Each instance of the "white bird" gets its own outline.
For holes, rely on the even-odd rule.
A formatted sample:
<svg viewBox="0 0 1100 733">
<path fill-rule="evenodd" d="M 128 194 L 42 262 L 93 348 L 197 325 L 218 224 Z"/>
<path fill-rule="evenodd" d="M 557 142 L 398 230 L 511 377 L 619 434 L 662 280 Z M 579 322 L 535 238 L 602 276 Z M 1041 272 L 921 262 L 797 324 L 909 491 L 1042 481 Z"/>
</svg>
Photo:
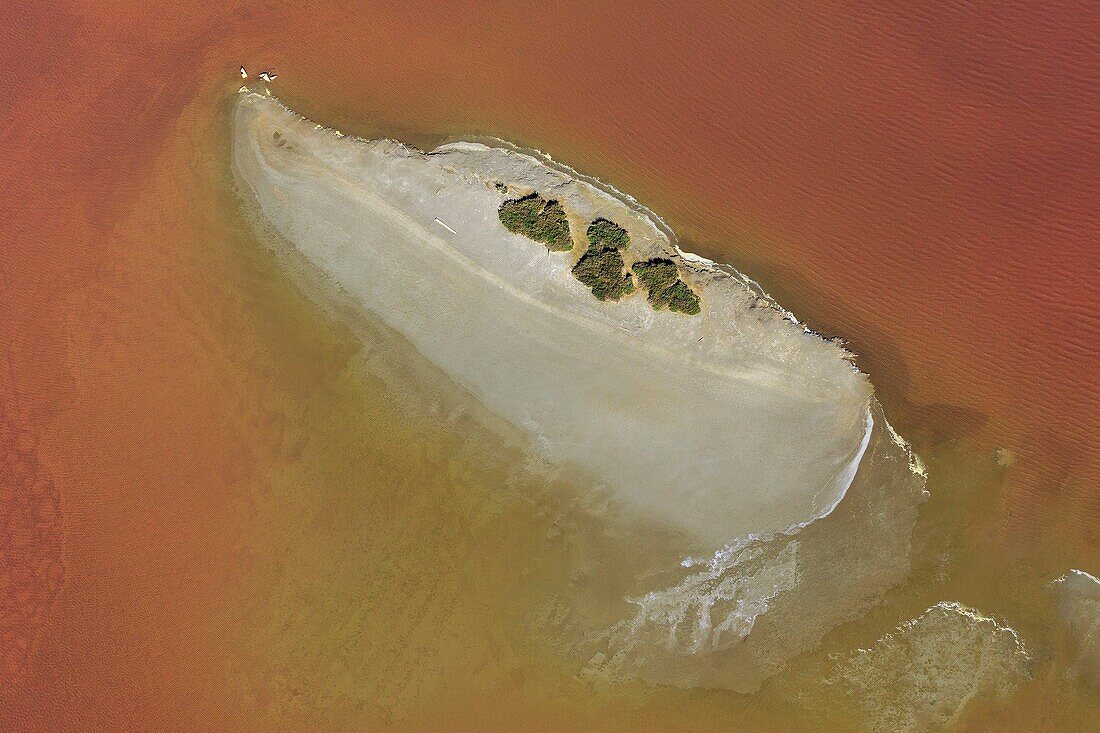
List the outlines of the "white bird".
<svg viewBox="0 0 1100 733">
<path fill-rule="evenodd" d="M 259 78 L 263 81 L 268 82 L 272 81 L 277 78 L 277 74 L 272 71 L 264 71 L 259 74 Z"/>
<path fill-rule="evenodd" d="M 240 66 L 240 72 L 241 78 L 245 79 L 249 78 L 246 70 L 244 66 Z"/>
</svg>

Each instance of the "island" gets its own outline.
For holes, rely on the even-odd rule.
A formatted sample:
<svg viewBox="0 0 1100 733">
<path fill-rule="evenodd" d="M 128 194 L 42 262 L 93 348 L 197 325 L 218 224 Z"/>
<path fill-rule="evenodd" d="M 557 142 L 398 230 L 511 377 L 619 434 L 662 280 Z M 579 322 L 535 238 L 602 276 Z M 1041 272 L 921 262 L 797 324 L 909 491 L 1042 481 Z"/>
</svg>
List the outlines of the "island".
<svg viewBox="0 0 1100 733">
<path fill-rule="evenodd" d="M 452 142 L 424 152 L 390 139 L 362 140 L 301 118 L 272 96 L 245 89 L 237 96 L 232 113 L 232 169 L 248 216 L 293 278 L 321 284 L 307 289 L 311 297 L 377 318 L 462 390 L 523 435 L 532 459 L 569 471 L 598 495 L 594 520 L 618 527 L 652 527 L 665 565 L 634 570 L 649 588 L 637 597 L 576 602 L 563 629 L 585 674 L 749 690 L 830 629 L 860 614 L 908 573 L 909 541 L 925 486 L 919 462 L 886 421 L 870 382 L 839 341 L 818 336 L 737 270 L 683 251 L 662 219 L 630 196 L 541 155 L 500 142 Z"/>
</svg>

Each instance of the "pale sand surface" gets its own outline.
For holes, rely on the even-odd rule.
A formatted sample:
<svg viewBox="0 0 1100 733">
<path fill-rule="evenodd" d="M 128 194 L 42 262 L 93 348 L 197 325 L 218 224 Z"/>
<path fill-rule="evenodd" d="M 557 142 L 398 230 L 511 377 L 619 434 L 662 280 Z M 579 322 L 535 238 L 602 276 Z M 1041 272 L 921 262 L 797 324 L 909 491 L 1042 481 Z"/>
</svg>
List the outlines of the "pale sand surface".
<svg viewBox="0 0 1100 733">
<path fill-rule="evenodd" d="M 870 385 L 837 347 L 793 324 L 739 281 L 706 265 L 692 265 L 691 285 L 702 295 L 703 311 L 698 318 L 651 310 L 641 293 L 618 303 L 597 301 L 568 271 L 575 255 L 548 254 L 544 247 L 503 229 L 496 210 L 507 196 L 493 187 L 498 180 L 520 194 L 535 189 L 561 200 L 578 228 L 599 215 L 625 226 L 640 257 L 674 254 L 670 242 L 652 222 L 617 199 L 519 153 L 468 143 L 447 145 L 427 156 L 392 142 L 343 139 L 298 119 L 269 98 L 250 94 L 238 105 L 236 165 L 259 202 L 265 217 L 315 265 L 495 412 L 528 432 L 543 457 L 592 472 L 609 487 L 622 508 L 673 525 L 700 539 L 702 549 L 752 534 L 769 535 L 825 515 L 846 490 L 870 429 Z"/>
<path fill-rule="evenodd" d="M 348 300 L 385 323 L 477 401 L 525 435 L 529 451 L 548 465 L 569 466 L 594 497 L 591 514 L 610 528 L 577 555 L 577 578 L 594 565 L 623 580 L 614 583 L 572 584 L 539 610 L 534 628 L 593 679 L 643 679 L 677 685 L 752 690 L 795 655 L 815 646 L 826 632 L 868 608 L 908 573 L 910 539 L 924 485 L 916 461 L 886 423 L 867 377 L 855 369 L 843 348 L 810 332 L 741 277 L 710 262 L 681 254 L 660 222 L 633 201 L 519 150 L 456 142 L 424 154 L 392 141 L 348 138 L 297 116 L 270 97 L 244 91 L 234 108 L 233 161 L 237 183 L 285 268 Z M 661 256 L 674 258 L 703 303 L 698 317 L 651 310 L 641 292 L 618 302 L 599 302 L 568 271 L 584 246 L 562 255 L 504 229 L 496 212 L 503 200 L 534 190 L 562 202 L 579 243 L 588 222 L 601 215 L 624 226 L 632 237 L 627 262 Z"/>
</svg>

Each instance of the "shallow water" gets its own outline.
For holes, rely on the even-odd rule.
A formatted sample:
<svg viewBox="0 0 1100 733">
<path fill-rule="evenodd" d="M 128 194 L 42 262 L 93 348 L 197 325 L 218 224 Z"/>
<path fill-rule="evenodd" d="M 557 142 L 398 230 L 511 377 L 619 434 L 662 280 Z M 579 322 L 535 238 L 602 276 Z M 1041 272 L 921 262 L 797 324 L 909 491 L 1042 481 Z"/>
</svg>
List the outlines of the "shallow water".
<svg viewBox="0 0 1100 733">
<path fill-rule="evenodd" d="M 1093 712 L 1090 694 L 1059 678 L 1070 645 L 1050 622 L 1056 601 L 1034 574 L 985 557 L 965 539 L 1002 477 L 993 458 L 977 460 L 948 447 L 930 456 L 932 498 L 920 516 L 913 578 L 863 619 L 829 633 L 820 649 L 805 655 L 754 695 L 617 684 L 577 675 L 572 649 L 560 647 L 560 629 L 569 627 L 560 589 L 571 586 L 597 608 L 633 593 L 626 581 L 641 555 L 660 545 L 652 535 L 607 537 L 596 519 L 600 508 L 578 495 L 570 477 L 532 463 L 504 429 L 486 432 L 473 406 L 404 346 L 400 338 L 366 318 L 344 331 L 345 316 L 319 323 L 347 346 L 359 338 L 367 342 L 363 356 L 352 356 L 298 415 L 298 429 L 310 436 L 304 452 L 293 454 L 268 491 L 255 498 L 256 535 L 279 539 L 264 549 L 224 622 L 236 633 L 228 672 L 238 698 L 253 702 L 248 714 L 266 725 L 310 726 L 321 709 L 327 722 L 408 729 L 542 726 L 546 729 L 636 730 L 641 727 L 708 731 L 749 724 L 765 730 L 821 730 L 860 730 L 867 719 L 858 697 L 834 682 L 843 657 L 882 638 L 942 599 L 960 599 L 1016 627 L 1040 663 L 1009 705 L 977 700 L 958 723 L 958 730 L 1004 729 L 1005 721 L 1029 720 L 1039 729 L 1085 726 Z M 873 554 L 880 545 L 856 540 L 856 550 Z M 312 315 L 312 305 L 300 299 L 296 306 Z M 274 262 L 266 276 L 281 282 Z M 410 378 L 410 363 L 423 370 Z"/>
<path fill-rule="evenodd" d="M 1003 704 L 974 703 L 959 730 L 1086 730 L 1097 718 L 1095 693 L 1063 675 L 1073 657 L 1046 583 L 1074 566 L 1097 573 L 1095 344 L 1095 145 L 1090 141 L 1097 55 L 1085 10 L 925 13 L 852 7 L 624 14 L 603 9 L 449 13 L 405 2 L 369 17 L 326 5 L 309 14 L 177 6 L 176 10 L 99 5 L 4 9 L 3 201 L 2 394 L 6 416 L 58 500 L 60 523 L 48 511 L 10 515 L 51 529 L 18 537 L 63 562 L 8 563 L 20 617 L 6 634 L 0 720 L 10 729 L 135 728 L 434 728 L 654 729 L 859 730 L 859 704 L 815 681 L 829 677 L 834 655 L 867 646 L 940 601 L 958 600 L 1014 627 L 1036 659 L 1032 678 Z M 340 322 L 317 312 L 283 277 L 238 214 L 225 160 L 226 104 L 239 63 L 276 65 L 281 93 L 302 110 L 335 126 L 410 140 L 494 133 L 542 149 L 639 197 L 694 241 L 688 248 L 741 267 L 814 327 L 848 338 L 902 434 L 914 441 L 929 470 L 930 501 L 920 511 L 911 579 L 862 620 L 844 626 L 755 695 L 596 684 L 573 676 L 566 656 L 537 637 L 558 619 L 534 615 L 582 552 L 584 507 L 532 505 L 529 492 L 569 496 L 566 478 L 534 474 L 497 434 L 485 435 L 441 394 L 393 378 L 396 344 L 382 332 L 367 348 Z M 612 564 L 576 579 L 612 597 L 626 593 Z M 546 72 L 515 86 L 518 58 Z M 736 42 L 709 46 L 699 34 L 721 31 Z M 14 542 L 8 556 L 30 557 Z"/>
</svg>

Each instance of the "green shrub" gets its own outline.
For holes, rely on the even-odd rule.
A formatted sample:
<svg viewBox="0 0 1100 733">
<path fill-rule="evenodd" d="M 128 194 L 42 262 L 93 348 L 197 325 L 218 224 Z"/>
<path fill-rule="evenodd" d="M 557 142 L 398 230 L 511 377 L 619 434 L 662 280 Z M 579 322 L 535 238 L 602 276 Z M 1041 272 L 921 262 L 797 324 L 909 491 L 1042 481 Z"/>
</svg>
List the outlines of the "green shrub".
<svg viewBox="0 0 1100 733">
<path fill-rule="evenodd" d="M 621 253 L 615 247 L 600 247 L 592 245 L 574 266 L 572 272 L 579 281 L 591 288 L 594 296 L 600 300 L 616 300 L 634 291 L 633 279 L 628 272 L 624 272 L 625 264 Z"/>
<path fill-rule="evenodd" d="M 567 251 L 572 249 L 573 243 L 568 220 L 559 202 L 555 200 L 547 201 L 536 192 L 523 197 L 506 201 L 499 207 L 498 214 L 501 222 L 511 232 L 524 235 L 533 240 L 542 243 L 549 249 L 555 251 Z"/>
<path fill-rule="evenodd" d="M 604 218 L 598 218 L 591 223 L 587 229 L 587 236 L 591 247 L 619 249 L 625 249 L 629 244 L 629 234 L 620 226 Z"/>
<path fill-rule="evenodd" d="M 672 311 L 693 315 L 700 313 L 700 302 L 698 296 L 679 278 L 678 269 L 675 263 L 667 259 L 658 258 L 634 264 L 632 272 L 647 291 L 648 302 L 655 309 L 667 308 Z"/>
<path fill-rule="evenodd" d="M 587 229 L 586 233 L 590 244 L 587 250 L 574 266 L 572 272 L 579 281 L 591 288 L 594 296 L 601 300 L 617 300 L 624 296 L 633 292 L 635 288 L 633 279 L 629 272 L 625 272 L 625 262 L 619 250 L 629 246 L 629 236 L 625 229 L 606 219 L 600 218 L 593 221 Z"/>
</svg>

